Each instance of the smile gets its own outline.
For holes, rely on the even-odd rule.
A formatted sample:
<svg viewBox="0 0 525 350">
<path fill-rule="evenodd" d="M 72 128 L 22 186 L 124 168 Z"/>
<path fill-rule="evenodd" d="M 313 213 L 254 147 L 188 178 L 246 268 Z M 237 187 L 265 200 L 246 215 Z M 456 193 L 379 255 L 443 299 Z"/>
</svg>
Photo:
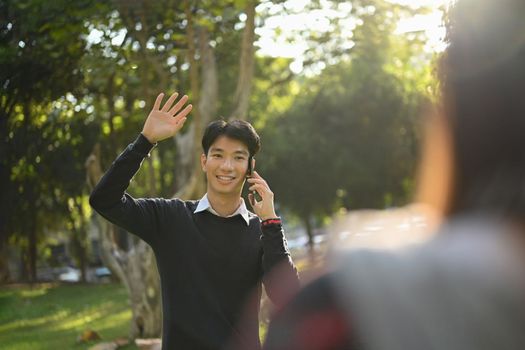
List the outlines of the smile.
<svg viewBox="0 0 525 350">
<path fill-rule="evenodd" d="M 236 177 L 230 176 L 223 176 L 217 175 L 219 176 L 216 176 L 218 180 L 220 180 L 222 182 L 230 182 L 236 179 L 234 178 Z"/>
</svg>

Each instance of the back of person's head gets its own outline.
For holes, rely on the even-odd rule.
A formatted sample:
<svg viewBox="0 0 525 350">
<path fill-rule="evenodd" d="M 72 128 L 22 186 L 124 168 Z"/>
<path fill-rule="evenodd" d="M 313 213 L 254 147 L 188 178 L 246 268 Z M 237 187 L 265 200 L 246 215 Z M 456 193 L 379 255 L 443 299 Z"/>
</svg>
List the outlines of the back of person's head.
<svg viewBox="0 0 525 350">
<path fill-rule="evenodd" d="M 448 48 L 441 62 L 440 74 L 445 122 L 450 130 L 452 168 L 451 188 L 445 213 L 449 215 L 475 211 L 498 213 L 508 217 L 525 218 L 525 0 L 459 0 L 449 11 L 447 27 Z"/>
<path fill-rule="evenodd" d="M 260 150 L 261 144 L 259 136 L 251 124 L 242 120 L 227 121 L 223 120 L 212 121 L 206 128 L 202 140 L 202 145 L 204 154 L 208 154 L 208 150 L 218 137 L 223 136 L 240 141 L 247 147 L 251 158 Z"/>
</svg>

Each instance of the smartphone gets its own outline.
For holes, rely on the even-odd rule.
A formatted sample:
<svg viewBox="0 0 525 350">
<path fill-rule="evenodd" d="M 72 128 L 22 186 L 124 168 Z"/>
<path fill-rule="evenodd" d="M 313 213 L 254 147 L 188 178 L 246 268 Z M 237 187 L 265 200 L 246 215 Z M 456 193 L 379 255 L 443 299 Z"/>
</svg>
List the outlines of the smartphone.
<svg viewBox="0 0 525 350">
<path fill-rule="evenodd" d="M 254 167 L 253 162 L 253 156 L 250 156 L 248 162 L 248 167 L 247 176 L 245 177 L 249 178 L 253 176 Z M 252 197 L 256 199 L 254 200 L 260 201 L 261 199 L 261 198 L 257 192 L 258 191 L 251 191 L 250 193 L 254 196 Z M 252 205 L 255 203 L 251 203 Z"/>
<path fill-rule="evenodd" d="M 253 168 L 253 156 L 250 156 L 248 161 L 248 165 L 247 178 L 249 178 L 254 175 L 253 174 L 254 169 Z"/>
</svg>

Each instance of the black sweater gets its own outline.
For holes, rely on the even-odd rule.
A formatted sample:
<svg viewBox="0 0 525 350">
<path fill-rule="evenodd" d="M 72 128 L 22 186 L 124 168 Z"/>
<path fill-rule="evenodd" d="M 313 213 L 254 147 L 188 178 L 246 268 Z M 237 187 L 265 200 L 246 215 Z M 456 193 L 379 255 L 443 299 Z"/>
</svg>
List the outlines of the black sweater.
<svg viewBox="0 0 525 350">
<path fill-rule="evenodd" d="M 258 217 L 251 213 L 249 225 L 239 215 L 227 218 L 217 216 L 207 211 L 193 213 L 199 201 L 183 201 L 179 199 L 145 198 L 135 199 L 125 192 L 132 178 L 153 147 L 144 136 L 140 135 L 114 162 L 95 188 L 90 198 L 90 205 L 106 219 L 143 239 L 151 246 L 155 254 L 161 281 L 163 312 L 163 324 L 162 349 L 188 350 L 197 349 L 223 349 L 229 344 L 242 342 L 244 348 L 259 349 L 258 317 L 262 281 L 271 300 L 280 307 L 298 288 L 299 284 L 296 270 L 291 260 L 281 225 L 273 224 L 262 226 Z M 268 274 L 271 269 L 280 272 Z"/>
</svg>

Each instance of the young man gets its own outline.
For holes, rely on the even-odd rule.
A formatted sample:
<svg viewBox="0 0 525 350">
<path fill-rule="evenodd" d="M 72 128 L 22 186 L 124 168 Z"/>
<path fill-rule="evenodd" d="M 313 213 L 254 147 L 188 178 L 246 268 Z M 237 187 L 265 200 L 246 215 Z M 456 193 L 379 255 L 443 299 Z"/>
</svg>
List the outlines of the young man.
<svg viewBox="0 0 525 350">
<path fill-rule="evenodd" d="M 241 196 L 243 186 L 255 162 L 253 157 L 260 148 L 260 139 L 251 125 L 243 121 L 216 121 L 207 126 L 202 140 L 203 152 L 200 161 L 207 180 L 207 192 L 200 201 L 153 198 L 135 199 L 125 192 L 132 178 L 157 142 L 173 136 L 181 129 L 192 106 L 183 107 L 189 97 L 184 96 L 175 104 L 178 94 L 174 93 L 161 108 L 163 93 L 158 96 L 139 136 L 115 161 L 91 194 L 90 203 L 95 210 L 108 220 L 145 240 L 155 252 L 161 282 L 163 305 L 163 326 L 162 349 L 222 349 L 233 344 L 250 349 L 260 349 L 258 318 L 262 281 L 271 300 L 280 307 L 299 287 L 298 276 L 289 254 L 280 220 L 274 212 L 273 194 L 265 180 L 255 171 L 249 179 L 250 190 L 258 193 L 260 201 L 250 194 L 249 198 L 255 214 L 248 211 Z"/>
</svg>

